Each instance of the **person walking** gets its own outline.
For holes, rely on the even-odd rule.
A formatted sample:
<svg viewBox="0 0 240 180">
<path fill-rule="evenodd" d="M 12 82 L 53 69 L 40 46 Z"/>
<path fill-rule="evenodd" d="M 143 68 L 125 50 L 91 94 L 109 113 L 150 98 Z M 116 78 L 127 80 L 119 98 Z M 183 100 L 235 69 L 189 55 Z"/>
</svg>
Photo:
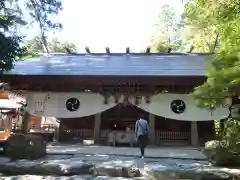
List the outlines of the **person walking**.
<svg viewBox="0 0 240 180">
<path fill-rule="evenodd" d="M 148 137 L 148 130 L 149 132 L 148 122 L 145 120 L 143 115 L 140 115 L 139 119 L 136 121 L 135 126 L 135 132 L 137 139 L 141 154 L 141 158 L 144 158 L 146 145 L 147 145 Z"/>
</svg>

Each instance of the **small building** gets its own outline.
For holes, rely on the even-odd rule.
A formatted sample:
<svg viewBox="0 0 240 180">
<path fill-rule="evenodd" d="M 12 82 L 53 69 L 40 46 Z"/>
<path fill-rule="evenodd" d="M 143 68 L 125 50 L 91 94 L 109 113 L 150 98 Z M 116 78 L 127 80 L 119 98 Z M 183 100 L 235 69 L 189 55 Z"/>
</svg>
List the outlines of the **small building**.
<svg viewBox="0 0 240 180">
<path fill-rule="evenodd" d="M 2 131 L 0 129 L 0 141 L 2 136 L 7 137 L 12 133 L 21 131 L 22 125 L 22 109 L 23 103 L 24 105 L 26 101 L 25 97 L 19 94 L 13 93 L 11 91 L 1 90 L 0 93 L 0 127 Z M 40 133 L 38 132 L 44 133 L 48 133 L 54 131 L 58 125 L 55 118 L 47 117 L 35 116 L 37 115 L 30 114 L 29 118 L 28 119 L 28 127 L 29 133 Z"/>
<path fill-rule="evenodd" d="M 230 112 L 228 107 L 220 107 L 212 111 L 196 107 L 194 100 L 189 94 L 195 86 L 201 85 L 206 79 L 205 72 L 204 54 L 190 54 L 170 53 L 170 54 L 112 53 L 108 52 L 107 54 L 96 54 L 54 55 L 44 56 L 17 62 L 12 70 L 3 74 L 3 79 L 10 84 L 11 90 L 17 93 L 22 92 L 27 99 L 28 109 L 29 113 L 36 116 L 55 117 L 60 121 L 59 134 L 60 141 L 81 141 L 87 139 L 93 139 L 98 143 L 104 143 L 111 142 L 111 136 L 112 132 L 119 132 L 119 138 L 124 142 L 127 132 L 133 135 L 134 125 L 140 114 L 143 114 L 149 122 L 150 132 L 150 140 L 152 144 L 186 144 L 197 145 L 213 138 L 214 134 L 214 120 L 218 120 L 227 118 Z"/>
</svg>

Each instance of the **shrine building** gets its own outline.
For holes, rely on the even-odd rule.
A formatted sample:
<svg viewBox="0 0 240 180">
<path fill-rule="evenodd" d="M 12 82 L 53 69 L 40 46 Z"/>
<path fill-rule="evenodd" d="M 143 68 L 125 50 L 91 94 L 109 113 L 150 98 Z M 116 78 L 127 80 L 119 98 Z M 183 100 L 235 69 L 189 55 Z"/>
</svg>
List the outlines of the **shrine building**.
<svg viewBox="0 0 240 180">
<path fill-rule="evenodd" d="M 81 141 L 85 139 L 94 139 L 95 143 L 108 143 L 111 132 L 116 132 L 120 133 L 119 139 L 124 139 L 127 133 L 134 135 L 134 126 L 136 121 L 140 115 L 144 115 L 149 124 L 150 132 L 149 136 L 152 144 L 184 144 L 199 145 L 214 137 L 214 120 L 226 119 L 229 115 L 229 107 L 220 107 L 212 111 L 196 107 L 194 100 L 189 94 L 195 86 L 201 85 L 206 80 L 205 73 L 206 68 L 204 60 L 207 54 L 154 53 L 110 53 L 108 49 L 107 53 L 96 53 L 76 54 L 59 54 L 44 56 L 16 62 L 14 67 L 11 71 L 3 73 L 2 80 L 9 83 L 12 92 L 18 94 L 23 94 L 26 98 L 29 113 L 35 116 L 54 117 L 60 120 L 59 135 L 59 141 Z"/>
</svg>

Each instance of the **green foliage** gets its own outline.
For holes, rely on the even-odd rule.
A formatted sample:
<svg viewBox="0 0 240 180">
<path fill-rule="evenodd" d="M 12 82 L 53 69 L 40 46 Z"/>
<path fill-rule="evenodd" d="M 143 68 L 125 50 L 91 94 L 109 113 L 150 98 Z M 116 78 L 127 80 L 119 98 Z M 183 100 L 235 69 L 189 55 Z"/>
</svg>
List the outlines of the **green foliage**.
<svg viewBox="0 0 240 180">
<path fill-rule="evenodd" d="M 71 51 L 72 52 L 76 52 L 77 49 L 76 48 L 75 44 L 72 43 L 67 41 L 63 42 L 60 41 L 56 38 L 54 39 L 53 40 L 49 42 L 49 50 L 50 48 L 51 52 L 54 52 L 67 53 L 67 49 Z"/>
<path fill-rule="evenodd" d="M 222 0 L 218 1 L 216 0 L 212 1 L 206 0 L 191 0 L 185 5 L 184 14 L 184 22 L 189 26 L 197 30 L 199 32 L 196 34 L 202 34 L 201 38 L 196 39 L 202 41 L 209 41 L 208 39 L 215 36 L 218 32 L 220 37 L 219 36 L 220 42 L 218 48 L 218 52 L 230 53 L 234 52 L 238 52 L 239 48 L 240 40 L 239 42 L 240 36 L 240 5 L 239 1 L 231 0 L 225 1 L 227 0 Z M 198 44 L 198 46 L 206 46 L 203 44 Z"/>
<path fill-rule="evenodd" d="M 221 54 L 223 55 L 214 56 L 207 58 L 207 66 L 209 67 L 207 73 L 207 81 L 202 85 L 196 88 L 194 93 L 193 94 L 198 103 L 199 106 L 213 109 L 218 106 L 223 104 L 224 103 L 224 99 L 228 97 L 231 97 L 233 92 L 236 87 L 240 85 L 240 59 L 239 55 L 225 55 Z"/>
<path fill-rule="evenodd" d="M 24 51 L 24 48 L 20 46 L 20 42 L 22 41 L 22 38 L 15 35 L 11 36 L 7 36 L 0 32 L 0 69 L 1 72 L 9 70 L 13 67 L 13 63 L 15 62 L 16 58 L 22 55 Z"/>
<path fill-rule="evenodd" d="M 205 144 L 204 153 L 208 156 L 210 160 L 214 165 L 221 166 L 238 166 L 239 168 L 240 162 L 240 122 L 229 117 L 228 121 L 225 122 L 225 126 L 223 131 L 221 132 L 220 141 L 210 141 Z"/>
<path fill-rule="evenodd" d="M 208 47 L 209 51 L 214 43 L 214 36 L 219 33 L 219 41 L 217 45 L 217 54 L 206 59 L 208 69 L 207 72 L 207 82 L 197 88 L 193 95 L 197 101 L 198 105 L 202 107 L 206 107 L 212 109 L 222 104 L 225 98 L 231 96 L 235 88 L 240 85 L 240 61 L 239 57 L 240 43 L 240 4 L 238 1 L 232 0 L 227 1 L 223 0 L 218 1 L 200 0 L 191 0 L 185 5 L 184 14 L 184 19 L 185 23 L 194 29 L 197 29 L 201 37 L 196 36 L 198 43 L 195 43 L 195 48 L 202 49 Z M 196 30 L 195 34 L 197 34 Z"/>
<path fill-rule="evenodd" d="M 171 49 L 171 46 L 167 44 L 160 42 L 156 45 L 156 51 L 159 52 L 167 52 L 170 47 Z"/>
<path fill-rule="evenodd" d="M 41 30 L 45 31 L 55 29 L 61 29 L 62 27 L 61 23 L 51 21 L 50 18 L 51 15 L 55 15 L 59 13 L 62 9 L 62 4 L 60 0 L 47 0 L 49 1 L 43 0 L 29 0 L 26 4 L 27 7 L 30 12 L 29 13 L 33 20 L 33 22 L 37 22 L 38 23 Z"/>
<path fill-rule="evenodd" d="M 26 25 L 26 22 L 22 20 L 23 19 L 19 17 L 14 15 L 1 15 L 0 18 L 0 28 L 4 30 L 5 31 L 9 31 L 9 28 L 16 24 L 25 25 Z"/>
<path fill-rule="evenodd" d="M 156 52 L 167 52 L 169 48 L 171 48 L 173 52 L 174 51 L 178 50 L 182 44 L 182 42 L 180 38 L 180 29 L 182 25 L 180 21 L 177 17 L 174 11 L 174 8 L 167 4 L 164 5 L 159 9 L 158 23 L 154 25 L 155 33 L 154 31 L 154 36 L 151 43 L 151 49 Z"/>
<path fill-rule="evenodd" d="M 42 46 L 40 38 L 37 36 L 30 40 L 28 40 L 25 42 L 26 48 L 26 50 L 24 54 L 24 57 L 34 57 L 39 56 L 39 53 L 44 51 L 43 48 L 43 46 Z"/>
<path fill-rule="evenodd" d="M 0 2 L 0 72 L 6 71 L 11 69 L 17 57 L 21 56 L 24 51 L 24 47 L 21 47 L 20 44 L 22 41 L 22 37 L 18 36 L 13 30 L 13 27 L 17 25 L 24 25 L 25 23 L 21 18 L 21 17 L 17 10 L 13 9 L 10 9 L 9 5 L 8 7 L 7 5 L 11 2 L 6 0 Z"/>
<path fill-rule="evenodd" d="M 32 23 L 37 23 L 40 31 L 40 33 L 39 38 L 40 36 L 41 43 L 45 52 L 49 52 L 48 48 L 47 43 L 46 31 L 51 30 L 57 30 L 62 29 L 62 24 L 58 22 L 54 22 L 52 21 L 50 16 L 57 15 L 62 9 L 62 5 L 61 0 L 29 0 L 26 4 L 27 9 L 29 10 L 29 14 L 32 19 Z"/>
<path fill-rule="evenodd" d="M 239 152 L 240 154 L 240 125 L 239 121 L 233 119 L 229 119 L 225 124 L 225 128 L 223 134 L 222 139 L 226 141 L 227 142 L 227 146 L 232 148 L 231 150 L 234 152 Z"/>
<path fill-rule="evenodd" d="M 240 86 L 240 58 L 239 54 L 240 46 L 240 1 L 230 0 L 211 1 L 207 0 L 191 0 L 185 5 L 184 18 L 185 22 L 190 26 L 199 31 L 200 37 L 196 36 L 191 38 L 197 40 L 197 43 L 193 44 L 199 49 L 203 49 L 209 47 L 209 52 L 211 49 L 214 34 L 219 34 L 219 40 L 216 51 L 218 54 L 206 58 L 207 74 L 207 81 L 202 85 L 196 88 L 193 94 L 194 98 L 196 99 L 197 105 L 204 108 L 213 109 L 224 104 L 224 100 L 228 97 L 232 97 L 233 94 L 236 88 Z M 240 126 L 239 121 L 229 118 L 225 122 L 225 126 L 222 132 L 221 140 L 217 146 L 211 151 L 215 154 L 213 159 L 216 165 L 240 165 Z"/>
<path fill-rule="evenodd" d="M 171 51 L 175 51 L 179 49 L 181 46 L 181 42 L 177 42 L 170 44 L 169 44 L 165 42 L 159 41 L 159 42 L 152 46 L 153 50 L 153 51 L 160 52 L 168 52 L 169 49 L 171 49 Z"/>
<path fill-rule="evenodd" d="M 72 43 L 67 41 L 63 42 L 62 42 L 56 38 L 47 42 L 47 44 L 49 52 L 64 53 L 68 53 L 67 50 L 67 49 L 74 53 L 75 51 L 76 53 L 76 46 Z M 44 52 L 44 50 L 42 46 L 41 41 L 39 37 L 34 37 L 34 38 L 25 42 L 26 46 L 27 47 L 25 52 L 25 56 L 29 57 L 35 57 L 40 55 L 38 54 Z"/>
<path fill-rule="evenodd" d="M 194 48 L 193 52 L 204 52 L 208 53 L 210 52 L 213 45 L 216 37 L 216 33 L 215 30 L 210 27 L 209 27 L 202 29 L 188 25 L 185 25 L 182 29 L 182 37 L 184 41 L 184 44 L 185 48 L 189 49 L 190 46 L 194 46 Z M 220 44 L 217 44 L 217 48 L 218 46 Z"/>
</svg>

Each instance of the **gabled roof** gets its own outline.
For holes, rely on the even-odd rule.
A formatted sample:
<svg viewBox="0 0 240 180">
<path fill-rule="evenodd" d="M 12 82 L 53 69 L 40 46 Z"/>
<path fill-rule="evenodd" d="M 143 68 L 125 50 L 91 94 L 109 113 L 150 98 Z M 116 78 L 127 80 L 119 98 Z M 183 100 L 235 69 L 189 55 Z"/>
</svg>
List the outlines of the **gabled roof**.
<svg viewBox="0 0 240 180">
<path fill-rule="evenodd" d="M 38 58 L 34 58 L 16 62 L 14 67 L 11 71 L 4 73 L 11 75 L 57 75 L 96 76 L 142 76 L 204 76 L 205 72 L 205 66 L 204 59 L 206 55 L 192 54 L 181 54 L 153 54 L 149 55 L 135 54 L 109 54 L 111 55 L 103 54 L 60 55 L 53 55 L 48 57 L 44 56 Z"/>
</svg>

